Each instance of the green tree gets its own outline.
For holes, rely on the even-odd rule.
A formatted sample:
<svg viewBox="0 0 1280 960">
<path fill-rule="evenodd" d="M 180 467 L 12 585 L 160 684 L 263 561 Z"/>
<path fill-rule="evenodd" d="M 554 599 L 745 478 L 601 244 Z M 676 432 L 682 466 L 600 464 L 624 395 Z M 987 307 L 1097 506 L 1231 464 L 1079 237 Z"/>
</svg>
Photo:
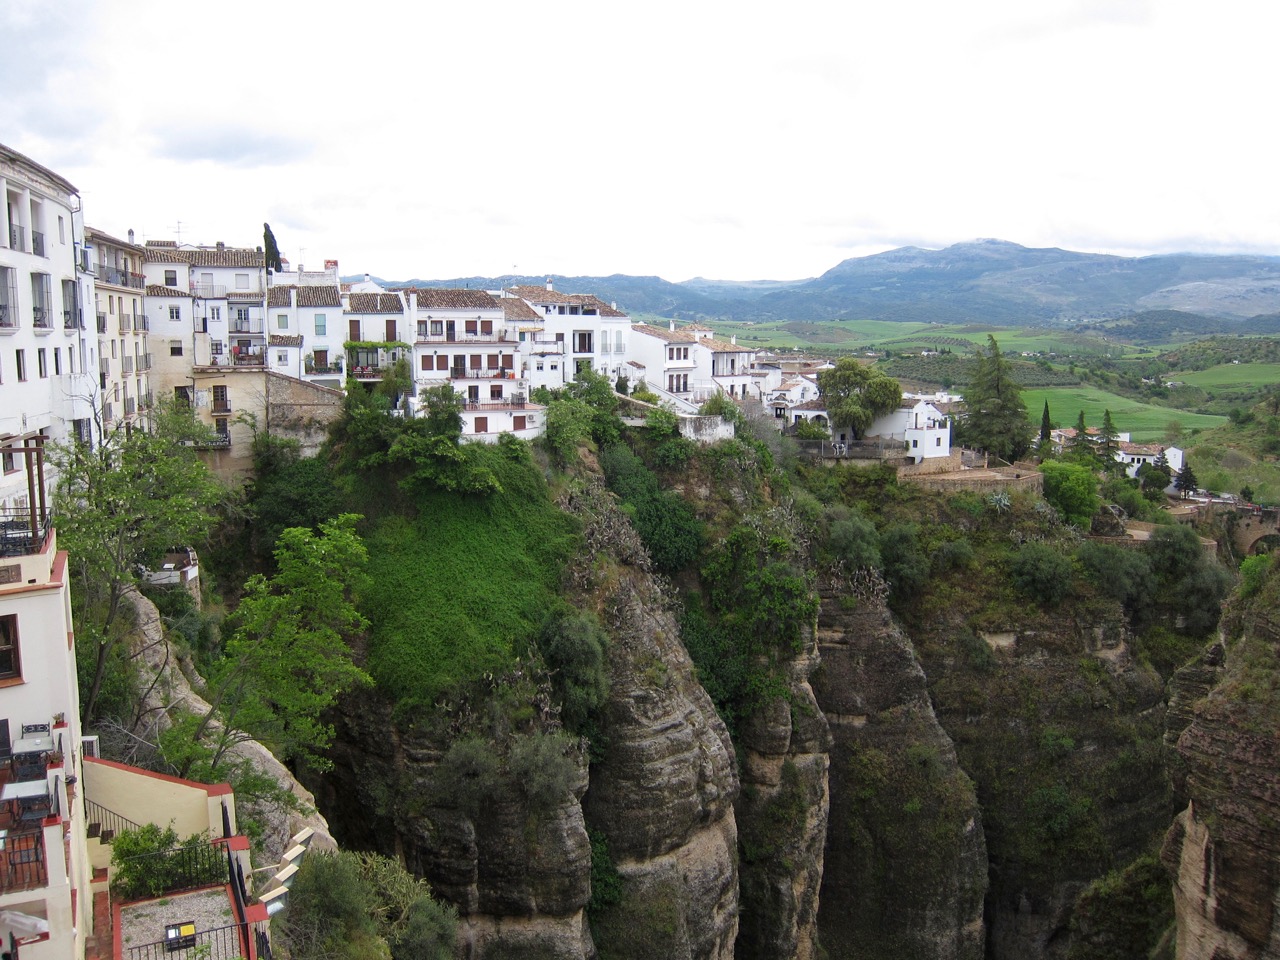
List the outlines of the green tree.
<svg viewBox="0 0 1280 960">
<path fill-rule="evenodd" d="M 435 437 L 443 437 L 456 441 L 461 437 L 463 426 L 463 398 L 450 383 L 423 388 L 419 396 L 420 403 L 425 412 L 424 417 L 428 434 Z"/>
<path fill-rule="evenodd" d="M 1175 489 L 1179 491 L 1182 499 L 1186 499 L 1195 493 L 1198 488 L 1198 481 L 1193 471 L 1189 462 L 1184 462 L 1184 467 L 1178 474 L 1174 481 Z"/>
<path fill-rule="evenodd" d="M 1052 427 L 1047 399 L 1044 403 L 1038 440 L 1041 448 L 1046 450 L 1051 437 Z"/>
<path fill-rule="evenodd" d="M 1089 436 L 1084 411 L 1080 410 L 1074 429 L 1074 433 L 1066 442 L 1065 451 L 1070 457 L 1078 462 L 1091 463 L 1096 460 L 1097 453 L 1094 440 Z"/>
<path fill-rule="evenodd" d="M 1044 481 L 1044 498 L 1059 511 L 1067 522 L 1087 528 L 1100 503 L 1097 491 L 1097 478 L 1090 468 L 1076 464 L 1050 461 L 1041 465 Z"/>
<path fill-rule="evenodd" d="M 414 382 L 408 357 L 400 356 L 383 370 L 380 380 L 375 388 L 378 393 L 388 398 L 390 409 L 399 409 L 401 398 L 413 390 Z"/>
<path fill-rule="evenodd" d="M 210 669 L 210 708 L 189 733 L 193 744 L 208 744 L 212 752 L 207 761 L 209 769 L 216 772 L 227 750 L 236 742 L 252 737 L 272 745 L 279 757 L 303 759 L 319 770 L 327 765 L 321 754 L 333 737 L 333 728 L 321 718 L 344 691 L 373 682 L 352 660 L 348 642 L 368 626 L 354 602 L 363 581 L 367 552 L 355 529 L 356 515 L 345 514 L 321 523 L 318 534 L 307 528 L 287 528 L 281 535 L 275 551 L 276 573 L 270 578 L 257 574 L 245 584 L 245 595 L 233 617 L 235 627 L 222 656 Z M 180 763 L 179 776 L 186 776 L 202 758 L 197 750 Z"/>
<path fill-rule="evenodd" d="M 834 368 L 818 372 L 818 383 L 820 394 L 826 406 L 829 418 L 834 427 L 848 429 L 855 439 L 861 436 L 877 417 L 896 409 L 901 403 L 902 397 L 900 383 L 872 367 L 861 364 L 852 358 L 846 357 L 839 360 Z"/>
<path fill-rule="evenodd" d="M 1021 592 L 1045 606 L 1051 607 L 1056 606 L 1066 597 L 1070 589 L 1073 571 L 1071 557 L 1044 543 L 1032 542 L 1021 546 L 1012 564 L 1012 582 Z"/>
<path fill-rule="evenodd" d="M 82 715 L 86 724 L 98 718 L 99 697 L 109 665 L 126 629 L 121 617 L 124 594 L 139 583 L 142 569 L 158 562 L 168 548 L 202 543 L 211 515 L 228 494 L 200 459 L 189 441 L 208 436 L 208 430 L 195 420 L 190 408 L 164 401 L 156 409 L 152 431 L 111 431 L 94 447 L 76 442 L 52 448 L 51 459 L 59 479 L 54 495 L 55 517 L 60 546 L 68 551 L 70 569 L 76 580 L 77 630 L 87 662 L 78 664 L 82 685 Z"/>
<path fill-rule="evenodd" d="M 1032 429 L 1021 394 L 1021 388 L 1013 378 L 1009 363 L 1004 359 L 994 336 L 989 336 L 987 350 L 979 350 L 974 375 L 964 394 L 965 415 L 957 431 L 959 441 L 1010 462 L 1024 455 L 1028 451 Z"/>
<path fill-rule="evenodd" d="M 1112 469 L 1120 465 L 1116 458 L 1120 450 L 1118 432 L 1115 428 L 1109 408 L 1104 410 L 1103 422 L 1100 428 L 1096 444 L 1096 453 L 1105 468 Z"/>
<path fill-rule="evenodd" d="M 283 265 L 281 256 L 276 239 L 269 224 L 264 222 L 264 237 L 265 267 L 276 272 L 282 271 Z"/>
</svg>

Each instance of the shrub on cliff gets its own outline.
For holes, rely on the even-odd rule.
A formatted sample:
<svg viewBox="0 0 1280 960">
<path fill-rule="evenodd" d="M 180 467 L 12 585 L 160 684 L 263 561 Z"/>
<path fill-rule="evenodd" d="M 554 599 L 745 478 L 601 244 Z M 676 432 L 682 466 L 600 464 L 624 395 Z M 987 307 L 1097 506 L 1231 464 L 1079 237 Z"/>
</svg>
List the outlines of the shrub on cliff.
<svg viewBox="0 0 1280 960">
<path fill-rule="evenodd" d="M 1069 594 L 1074 569 L 1071 558 L 1055 548 L 1041 542 L 1030 542 L 1021 547 L 1014 559 L 1012 567 L 1012 580 L 1020 592 L 1044 606 L 1051 607 L 1057 606 Z"/>
</svg>

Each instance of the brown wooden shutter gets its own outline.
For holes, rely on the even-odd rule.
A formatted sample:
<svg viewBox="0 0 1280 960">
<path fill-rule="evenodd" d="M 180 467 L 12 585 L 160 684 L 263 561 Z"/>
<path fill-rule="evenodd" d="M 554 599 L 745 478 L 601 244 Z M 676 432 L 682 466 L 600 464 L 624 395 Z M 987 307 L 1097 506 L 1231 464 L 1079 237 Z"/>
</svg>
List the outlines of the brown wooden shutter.
<svg viewBox="0 0 1280 960">
<path fill-rule="evenodd" d="M 436 370 L 448 370 L 448 361 L 449 359 L 447 355 L 438 355 L 436 358 Z"/>
<path fill-rule="evenodd" d="M 394 341 L 398 339 L 396 333 L 396 326 L 397 322 L 394 317 L 388 317 L 385 322 L 385 337 L 386 341 Z"/>
<path fill-rule="evenodd" d="M 476 434 L 487 433 L 488 431 L 487 417 L 476 417 L 475 422 L 475 429 L 474 431 Z"/>
<path fill-rule="evenodd" d="M 489 370 L 495 370 L 499 368 L 499 356 L 496 354 L 489 354 L 487 357 L 487 365 Z"/>
<path fill-rule="evenodd" d="M 526 427 L 526 415 L 517 415 L 513 417 L 513 429 L 517 431 L 524 430 Z"/>
<path fill-rule="evenodd" d="M 503 355 L 501 359 L 501 364 L 503 369 L 510 370 L 514 368 L 514 355 Z"/>
<path fill-rule="evenodd" d="M 481 333 L 485 335 L 491 335 L 493 332 L 493 321 L 489 320 L 483 320 L 481 323 Z"/>
<path fill-rule="evenodd" d="M 420 368 L 424 371 L 432 370 L 432 357 L 423 354 L 420 361 Z"/>
<path fill-rule="evenodd" d="M 348 339 L 354 341 L 361 341 L 360 321 L 359 318 L 349 318 L 349 335 Z"/>
</svg>

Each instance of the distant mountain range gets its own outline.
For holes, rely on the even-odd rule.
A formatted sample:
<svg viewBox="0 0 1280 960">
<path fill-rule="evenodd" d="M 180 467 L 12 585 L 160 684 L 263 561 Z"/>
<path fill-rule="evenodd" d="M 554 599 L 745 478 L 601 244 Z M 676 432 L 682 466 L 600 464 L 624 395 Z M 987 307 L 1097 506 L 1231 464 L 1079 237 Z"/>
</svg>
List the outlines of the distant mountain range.
<svg viewBox="0 0 1280 960">
<path fill-rule="evenodd" d="M 676 284 L 654 276 L 554 277 L 556 288 L 565 292 L 591 292 L 633 314 L 644 313 L 684 319 L 748 321 L 858 319 L 1016 325 L 1041 325 L 1079 321 L 1104 321 L 1120 330 L 1135 324 L 1119 322 L 1125 317 L 1180 312 L 1184 324 L 1232 329 L 1242 320 L 1258 317 L 1263 329 L 1246 332 L 1270 332 L 1280 311 L 1280 257 L 1233 255 L 1172 254 L 1134 258 L 1075 252 L 1054 248 L 1031 248 L 1000 240 L 978 240 L 935 250 L 910 247 L 843 261 L 817 278 L 793 281 L 720 281 L 697 278 Z M 546 275 L 379 281 L 390 286 L 467 287 L 485 289 L 546 282 Z"/>
</svg>

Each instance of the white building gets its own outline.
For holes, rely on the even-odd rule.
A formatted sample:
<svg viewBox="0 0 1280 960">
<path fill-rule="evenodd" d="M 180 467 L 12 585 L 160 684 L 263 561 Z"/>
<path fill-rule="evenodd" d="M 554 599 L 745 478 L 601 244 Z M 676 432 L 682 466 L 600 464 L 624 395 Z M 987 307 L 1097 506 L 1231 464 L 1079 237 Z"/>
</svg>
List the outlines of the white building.
<svg viewBox="0 0 1280 960">
<path fill-rule="evenodd" d="M 636 358 L 628 356 L 631 323 L 630 318 L 613 304 L 607 304 L 592 294 L 566 294 L 555 290 L 553 281 L 548 279 L 544 288 L 533 286 L 515 286 L 504 293 L 524 300 L 540 318 L 542 329 L 530 331 L 537 341 L 564 343 L 566 362 L 558 365 L 564 378 L 559 385 L 572 382 L 578 370 L 585 366 L 613 380 L 625 372 L 626 360 Z"/>
<path fill-rule="evenodd" d="M 0 749 L 8 760 L 8 769 L 0 772 L 0 824 L 6 869 L 0 870 L 0 937 L 5 949 L 27 960 L 62 960 L 85 957 L 85 938 L 92 930 L 90 881 L 92 873 L 87 847 L 83 798 L 76 786 L 83 778 L 78 689 L 68 584 L 67 555 L 59 550 L 46 506 L 47 494 L 42 484 L 43 445 L 33 442 L 20 448 L 22 481 L 38 492 L 23 518 L 12 514 L 0 521 Z"/>
<path fill-rule="evenodd" d="M 94 274 L 94 306 L 99 382 L 102 398 L 99 414 L 104 429 L 130 429 L 144 424 L 151 397 L 150 382 L 149 320 L 145 312 L 146 279 L 144 273 L 145 249 L 129 240 L 122 241 L 100 230 L 86 228 L 86 247 L 88 263 Z"/>
<path fill-rule="evenodd" d="M 930 402 L 924 400 L 908 401 L 894 411 L 877 418 L 868 428 L 865 434 L 866 439 L 890 439 L 904 442 L 907 455 L 914 463 L 950 455 L 950 425 L 948 419 Z"/>
<path fill-rule="evenodd" d="M 1144 444 L 1121 441 L 1115 455 L 1116 460 L 1125 464 L 1125 474 L 1130 477 L 1136 477 L 1139 469 L 1145 464 L 1154 464 L 1162 452 L 1169 466 L 1175 475 L 1183 470 L 1184 462 L 1184 452 L 1178 447 L 1159 444 Z"/>
<path fill-rule="evenodd" d="M 678 329 L 672 320 L 666 328 L 640 323 L 632 325 L 628 358 L 644 364 L 650 386 L 695 407 L 717 393 L 723 393 L 735 399 L 744 399 L 752 395 L 751 386 L 760 379 L 753 374 L 755 350 L 737 345 L 736 339 L 725 341 L 715 338 L 708 328 L 696 324 Z"/>
<path fill-rule="evenodd" d="M 93 280 L 82 244 L 83 226 L 77 189 L 65 179 L 16 151 L 0 145 L 0 290 L 0 511 L 22 516 L 39 491 L 28 487 L 18 447 L 79 437 L 90 439 L 96 407 L 100 404 L 96 342 L 85 330 L 85 305 L 93 303 Z"/>
</svg>

